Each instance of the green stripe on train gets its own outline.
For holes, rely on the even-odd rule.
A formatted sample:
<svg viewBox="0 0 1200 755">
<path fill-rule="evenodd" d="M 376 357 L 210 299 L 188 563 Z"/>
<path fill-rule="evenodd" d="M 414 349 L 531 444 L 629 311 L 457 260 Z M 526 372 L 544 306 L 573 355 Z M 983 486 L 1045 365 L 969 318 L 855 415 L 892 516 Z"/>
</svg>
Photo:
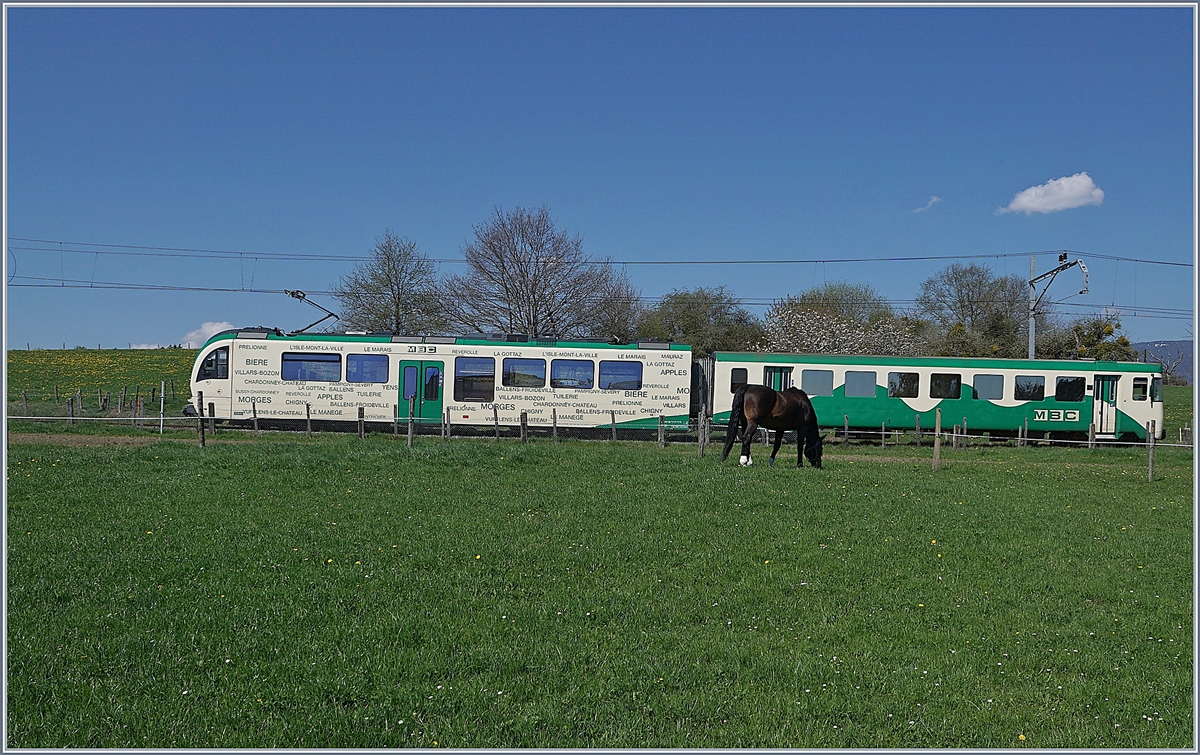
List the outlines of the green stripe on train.
<svg viewBox="0 0 1200 755">
<path fill-rule="evenodd" d="M 917 412 L 902 399 L 888 396 L 886 387 L 876 385 L 876 397 L 845 397 L 844 386 L 839 386 L 831 396 L 810 396 L 820 428 L 842 428 L 848 416 L 850 427 L 875 429 L 885 425 L 890 430 L 915 430 L 918 415 L 922 431 L 932 431 L 936 423 L 936 410 L 941 408 L 943 430 L 960 423 L 966 417 L 968 430 L 1014 432 L 1024 427 L 1027 419 L 1030 432 L 1069 432 L 1086 434 L 1093 419 L 1094 403 L 1092 398 L 1074 402 L 1059 402 L 1052 397 L 1015 406 L 1001 406 L 987 400 L 970 398 L 942 399 L 930 410 Z M 1116 435 L 1131 434 L 1141 439 L 1146 438 L 1146 430 L 1135 420 L 1117 409 L 1115 413 L 1113 431 Z M 713 423 L 728 424 L 730 411 L 714 414 Z M 971 396 L 971 387 L 963 385 L 963 393 Z"/>
</svg>

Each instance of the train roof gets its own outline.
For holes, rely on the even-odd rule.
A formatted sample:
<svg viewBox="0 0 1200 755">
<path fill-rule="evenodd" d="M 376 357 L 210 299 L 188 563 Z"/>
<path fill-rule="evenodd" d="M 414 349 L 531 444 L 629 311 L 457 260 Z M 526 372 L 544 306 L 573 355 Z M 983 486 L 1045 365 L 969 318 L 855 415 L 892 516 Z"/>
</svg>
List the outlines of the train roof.
<svg viewBox="0 0 1200 755">
<path fill-rule="evenodd" d="M 278 329 L 258 327 L 226 330 L 213 336 L 206 342 L 205 347 L 217 341 L 236 339 L 261 339 L 290 342 L 333 342 L 382 343 L 513 346 L 521 345 L 554 348 L 621 349 L 625 350 L 652 349 L 690 351 L 691 345 L 671 342 L 647 341 L 620 343 L 598 339 L 587 339 L 561 340 L 553 336 L 531 336 L 523 334 L 480 334 L 465 336 L 397 336 L 386 333 L 318 333 L 286 334 Z"/>
<path fill-rule="evenodd" d="M 928 357 L 866 355 L 845 355 L 757 352 L 713 352 L 715 362 L 751 362 L 764 363 L 856 365 L 881 365 L 917 367 L 943 366 L 957 368 L 985 368 L 1014 370 L 1027 369 L 1094 372 L 1098 371 L 1160 373 L 1164 370 L 1161 365 L 1153 363 L 1111 361 L 1087 359 L 1073 360 L 1059 360 L 934 356 Z"/>
</svg>

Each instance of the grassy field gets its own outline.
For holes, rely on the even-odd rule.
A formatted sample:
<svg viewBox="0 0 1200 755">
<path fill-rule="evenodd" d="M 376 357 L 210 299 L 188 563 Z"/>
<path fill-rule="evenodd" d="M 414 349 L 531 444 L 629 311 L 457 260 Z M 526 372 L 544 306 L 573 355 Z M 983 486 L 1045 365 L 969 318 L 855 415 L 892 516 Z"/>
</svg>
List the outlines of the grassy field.
<svg viewBox="0 0 1200 755">
<path fill-rule="evenodd" d="M 1193 745 L 1193 467 L 1189 450 L 1160 448 L 1155 482 L 1147 482 L 1145 449 L 984 448 L 944 452 L 944 468 L 932 471 L 929 449 L 828 445 L 825 470 L 758 464 L 746 470 L 688 446 L 574 441 L 563 443 L 420 438 L 413 450 L 387 436 L 250 436 L 227 432 L 202 449 L 184 440 L 82 448 L 76 436 L 8 446 L 8 747 L 980 747 L 1189 747 Z"/>
<path fill-rule="evenodd" d="M 118 350 L 75 349 L 67 350 L 7 351 L 7 390 L 9 416 L 24 416 L 28 406 L 28 416 L 66 416 L 66 399 L 80 391 L 83 402 L 83 416 L 99 416 L 98 391 L 102 390 L 112 394 L 108 415 L 117 414 L 117 396 L 123 388 L 130 399 L 138 395 L 146 399 L 146 412 L 157 415 L 159 404 L 156 398 L 151 407 L 149 400 L 152 390 L 157 392 L 163 382 L 167 383 L 166 410 L 168 416 L 176 416 L 190 395 L 190 373 L 197 353 L 194 349 Z M 59 394 L 59 401 L 54 400 L 56 386 Z M 170 393 L 172 380 L 175 388 L 174 396 Z"/>
</svg>

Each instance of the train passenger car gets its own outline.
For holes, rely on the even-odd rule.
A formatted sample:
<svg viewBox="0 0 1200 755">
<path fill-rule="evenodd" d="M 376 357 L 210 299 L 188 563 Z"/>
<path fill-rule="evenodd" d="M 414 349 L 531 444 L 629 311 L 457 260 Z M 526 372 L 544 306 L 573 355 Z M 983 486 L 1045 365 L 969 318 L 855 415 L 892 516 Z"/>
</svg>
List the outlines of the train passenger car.
<svg viewBox="0 0 1200 755">
<path fill-rule="evenodd" d="M 1146 439 L 1146 425 L 1154 419 L 1157 438 L 1163 438 L 1162 367 L 1156 364 L 1085 360 L 1036 360 L 930 357 L 891 357 L 717 352 L 713 361 L 713 421 L 728 422 L 733 393 L 744 383 L 760 383 L 780 390 L 795 384 L 810 396 L 821 427 L 867 430 L 895 429 L 934 428 L 936 409 L 941 408 L 943 427 L 965 422 L 969 431 L 1011 436 L 1027 426 L 1029 434 L 1052 433 L 1054 437 L 1086 437 L 1093 423 L 1097 439 Z"/>
<path fill-rule="evenodd" d="M 360 406 L 367 421 L 407 421 L 410 411 L 417 422 L 438 423 L 447 415 L 452 424 L 491 425 L 497 413 L 501 424 L 516 425 L 523 410 L 530 426 L 557 424 L 566 427 L 608 427 L 614 419 L 622 427 L 656 428 L 662 415 L 671 429 L 687 428 L 692 354 L 689 345 L 649 342 L 621 345 L 591 341 L 545 341 L 520 336 L 456 337 L 318 334 L 284 335 L 275 329 L 249 328 L 219 333 L 200 348 L 192 375 L 192 411 L 228 420 L 271 419 L 357 420 Z"/>
</svg>

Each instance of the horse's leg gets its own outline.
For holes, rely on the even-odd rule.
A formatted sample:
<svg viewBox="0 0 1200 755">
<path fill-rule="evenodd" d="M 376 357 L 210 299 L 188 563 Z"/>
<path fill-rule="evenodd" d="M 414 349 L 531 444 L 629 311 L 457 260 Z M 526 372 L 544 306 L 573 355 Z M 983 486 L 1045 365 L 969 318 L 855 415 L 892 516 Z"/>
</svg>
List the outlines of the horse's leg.
<svg viewBox="0 0 1200 755">
<path fill-rule="evenodd" d="M 721 458 L 722 463 L 726 459 L 736 440 L 741 420 L 731 419 L 726 434 L 726 439 Z"/>
<path fill-rule="evenodd" d="M 750 466 L 752 462 L 750 455 L 750 448 L 758 429 L 758 424 L 756 420 L 751 419 L 747 419 L 742 442 L 742 448 L 739 463 L 743 466 Z"/>
<path fill-rule="evenodd" d="M 769 466 L 773 467 L 776 455 L 780 449 L 786 430 L 776 430 L 776 434 L 773 449 L 769 461 Z"/>
</svg>

